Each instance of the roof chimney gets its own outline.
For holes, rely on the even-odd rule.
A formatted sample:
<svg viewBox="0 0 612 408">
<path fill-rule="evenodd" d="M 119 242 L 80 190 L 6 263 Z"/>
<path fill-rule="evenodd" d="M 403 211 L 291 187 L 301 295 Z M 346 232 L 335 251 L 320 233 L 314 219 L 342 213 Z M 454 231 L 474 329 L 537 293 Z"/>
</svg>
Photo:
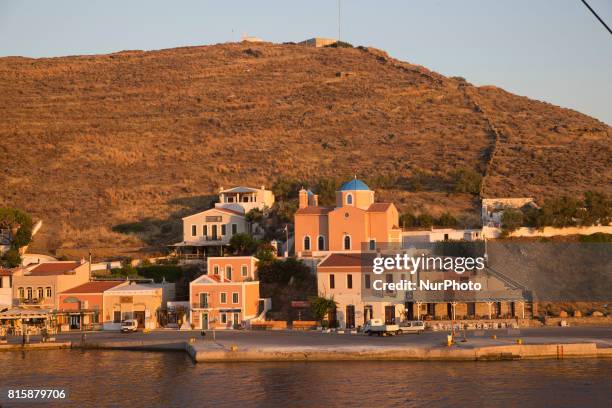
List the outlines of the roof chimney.
<svg viewBox="0 0 612 408">
<path fill-rule="evenodd" d="M 312 197 L 312 202 L 314 206 L 318 206 L 318 195 L 316 194 L 315 193 Z"/>
</svg>

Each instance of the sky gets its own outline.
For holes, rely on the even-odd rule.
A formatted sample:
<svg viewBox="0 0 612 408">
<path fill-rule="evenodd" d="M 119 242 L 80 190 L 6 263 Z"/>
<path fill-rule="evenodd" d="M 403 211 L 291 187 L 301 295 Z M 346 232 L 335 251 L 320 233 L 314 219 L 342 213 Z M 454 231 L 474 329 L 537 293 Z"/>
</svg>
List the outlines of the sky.
<svg viewBox="0 0 612 408">
<path fill-rule="evenodd" d="M 475 85 L 495 85 L 517 94 L 578 110 L 612 125 L 612 37 L 579 0 L 377 0 L 342 0 L 340 10 L 340 39 L 356 45 L 372 46 L 386 51 L 395 58 L 421 65 L 447 76 L 462 76 Z M 337 38 L 338 33 L 338 0 L 289 1 L 273 0 L 250 1 L 158 0 L 137 1 L 113 0 L 68 1 L 0 0 L 0 56 L 48 57 L 85 54 L 96 54 L 138 49 L 147 50 L 237 41 L 243 33 L 274 42 L 298 41 L 316 36 Z M 587 0 L 608 25 L 612 27 L 612 0 Z"/>
</svg>

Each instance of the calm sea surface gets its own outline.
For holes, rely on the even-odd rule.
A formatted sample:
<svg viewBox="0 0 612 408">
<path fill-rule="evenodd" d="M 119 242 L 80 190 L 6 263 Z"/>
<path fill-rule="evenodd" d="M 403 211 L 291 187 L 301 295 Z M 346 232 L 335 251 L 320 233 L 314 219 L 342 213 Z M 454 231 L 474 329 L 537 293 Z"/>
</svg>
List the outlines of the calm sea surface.
<svg viewBox="0 0 612 408">
<path fill-rule="evenodd" d="M 314 407 L 359 406 L 413 406 L 434 407 L 463 406 L 545 407 L 610 407 L 612 399 L 612 360 L 518 361 L 498 362 L 379 362 L 193 364 L 186 354 L 113 351 L 52 350 L 22 353 L 0 352 L 0 389 L 5 395 L 8 388 L 52 388 L 68 390 L 69 400 L 59 403 L 8 403 L 4 394 L 0 401 L 1 407 L 73 406 L 78 407 L 208 407 L 259 406 L 264 407 L 287 406 Z"/>
</svg>

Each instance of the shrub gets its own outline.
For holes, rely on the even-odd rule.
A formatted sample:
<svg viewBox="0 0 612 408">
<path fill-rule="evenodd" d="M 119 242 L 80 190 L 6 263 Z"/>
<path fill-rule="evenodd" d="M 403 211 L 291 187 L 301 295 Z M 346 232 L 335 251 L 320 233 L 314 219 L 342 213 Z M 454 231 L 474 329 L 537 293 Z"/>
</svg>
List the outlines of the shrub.
<svg viewBox="0 0 612 408">
<path fill-rule="evenodd" d="M 436 224 L 440 226 L 447 227 L 456 227 L 458 223 L 457 219 L 448 212 L 445 212 L 436 220 Z"/>
<path fill-rule="evenodd" d="M 482 175 L 473 170 L 464 168 L 465 169 L 459 169 L 455 171 L 450 174 L 453 187 L 453 191 L 463 193 L 479 194 L 482 181 Z"/>
<path fill-rule="evenodd" d="M 523 213 L 519 210 L 512 208 L 508 208 L 503 211 L 501 222 L 502 220 L 502 227 L 506 232 L 511 232 L 523 226 Z"/>
</svg>

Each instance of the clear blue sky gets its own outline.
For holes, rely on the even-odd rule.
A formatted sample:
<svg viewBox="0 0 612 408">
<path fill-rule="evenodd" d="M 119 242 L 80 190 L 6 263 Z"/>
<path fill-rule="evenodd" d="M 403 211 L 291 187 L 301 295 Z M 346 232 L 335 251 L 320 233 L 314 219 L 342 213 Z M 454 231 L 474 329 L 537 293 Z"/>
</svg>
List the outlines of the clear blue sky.
<svg viewBox="0 0 612 408">
<path fill-rule="evenodd" d="M 476 85 L 494 84 L 514 93 L 576 109 L 612 125 L 612 37 L 578 0 L 402 0 L 393 1 L 343 0 L 342 4 L 341 39 L 357 45 L 366 45 L 384 49 L 396 58 L 422 65 L 448 76 L 462 76 Z M 15 55 L 37 57 L 106 53 L 129 49 L 158 49 L 189 45 L 214 44 L 238 39 L 243 32 L 274 42 L 297 41 L 314 36 L 337 37 L 337 0 L 282 1 L 278 0 L 235 1 L 126 1 L 122 0 L 88 1 L 32 1 L 0 0 L 0 56 Z M 590 4 L 610 26 L 612 22 L 612 0 L 589 0 Z"/>
</svg>

